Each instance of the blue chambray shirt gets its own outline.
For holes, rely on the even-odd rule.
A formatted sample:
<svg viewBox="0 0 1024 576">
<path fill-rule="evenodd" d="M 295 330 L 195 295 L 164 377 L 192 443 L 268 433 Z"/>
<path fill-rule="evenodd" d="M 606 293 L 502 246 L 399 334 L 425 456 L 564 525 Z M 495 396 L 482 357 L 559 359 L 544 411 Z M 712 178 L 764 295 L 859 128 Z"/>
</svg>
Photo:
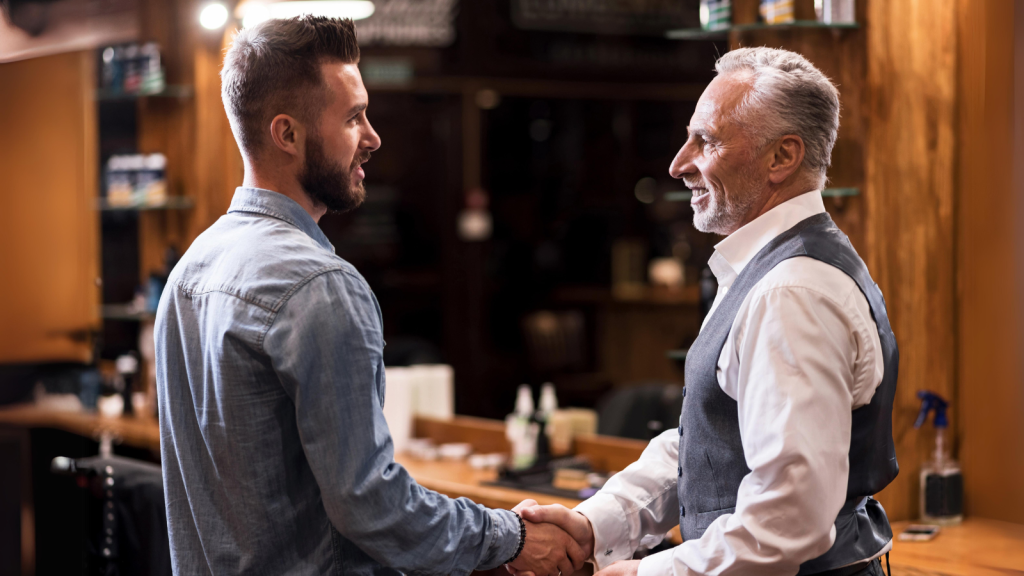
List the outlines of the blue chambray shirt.
<svg viewBox="0 0 1024 576">
<path fill-rule="evenodd" d="M 296 202 L 271 190 L 237 188 L 229 212 L 197 238 L 171 274 L 157 313 L 155 335 L 163 475 L 172 561 L 175 575 L 240 574 L 279 575 L 410 573 L 462 574 L 496 566 L 510 557 L 518 546 L 519 524 L 512 512 L 490 510 L 463 498 L 454 500 L 419 486 L 393 458 L 393 445 L 382 411 L 385 388 L 381 311 L 371 289 L 353 266 L 341 259 L 308 213 Z"/>
</svg>

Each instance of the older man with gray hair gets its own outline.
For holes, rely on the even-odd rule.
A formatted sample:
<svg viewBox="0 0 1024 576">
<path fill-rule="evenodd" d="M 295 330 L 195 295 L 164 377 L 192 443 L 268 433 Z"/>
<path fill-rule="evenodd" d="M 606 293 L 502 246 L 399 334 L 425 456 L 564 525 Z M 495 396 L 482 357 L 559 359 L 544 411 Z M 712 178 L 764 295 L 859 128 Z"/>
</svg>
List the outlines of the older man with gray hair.
<svg viewBox="0 0 1024 576">
<path fill-rule="evenodd" d="M 839 124 L 839 93 L 826 76 L 799 54 L 779 49 L 747 48 L 729 52 L 716 63 L 717 75 L 700 99 L 689 126 L 689 137 L 669 169 L 693 191 L 694 224 L 699 230 L 724 235 L 708 263 L 720 283 L 717 298 L 686 358 L 684 402 L 679 427 L 653 440 L 638 461 L 613 477 L 599 493 L 572 511 L 557 506 L 531 507 L 522 513 L 527 520 L 555 522 L 595 550 L 592 559 L 603 574 L 812 575 L 846 576 L 882 574 L 880 559 L 891 547 L 892 532 L 883 508 L 872 497 L 897 475 L 891 419 L 899 355 L 881 294 L 860 257 L 826 212 L 821 196 Z M 684 543 L 636 562 L 631 559 L 645 537 L 662 535 L 678 522 Z"/>
</svg>

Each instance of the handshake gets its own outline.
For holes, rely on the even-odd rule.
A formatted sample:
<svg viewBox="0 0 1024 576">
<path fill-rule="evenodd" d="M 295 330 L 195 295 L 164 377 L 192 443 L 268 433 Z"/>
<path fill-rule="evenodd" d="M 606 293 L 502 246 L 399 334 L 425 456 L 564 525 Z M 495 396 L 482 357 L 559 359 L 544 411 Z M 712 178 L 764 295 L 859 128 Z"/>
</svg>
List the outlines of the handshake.
<svg viewBox="0 0 1024 576">
<path fill-rule="evenodd" d="M 513 576 L 567 576 L 582 568 L 587 559 L 593 555 L 594 535 L 590 521 L 581 514 L 557 504 L 541 506 L 534 500 L 525 500 L 512 509 L 523 517 L 526 527 L 526 536 L 523 550 L 513 562 L 505 566 Z M 617 563 L 600 572 L 599 576 L 635 575 L 639 562 L 630 561 Z"/>
</svg>

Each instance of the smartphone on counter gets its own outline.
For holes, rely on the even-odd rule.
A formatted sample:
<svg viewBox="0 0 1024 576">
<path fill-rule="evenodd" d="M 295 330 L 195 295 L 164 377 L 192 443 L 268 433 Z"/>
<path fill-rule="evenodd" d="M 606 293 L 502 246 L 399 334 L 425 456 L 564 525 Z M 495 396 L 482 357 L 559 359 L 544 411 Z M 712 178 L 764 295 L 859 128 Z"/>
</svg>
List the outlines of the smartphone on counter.
<svg viewBox="0 0 1024 576">
<path fill-rule="evenodd" d="M 940 527 L 933 525 L 913 524 L 906 527 L 899 535 L 900 541 L 927 541 L 932 539 L 940 532 Z"/>
</svg>

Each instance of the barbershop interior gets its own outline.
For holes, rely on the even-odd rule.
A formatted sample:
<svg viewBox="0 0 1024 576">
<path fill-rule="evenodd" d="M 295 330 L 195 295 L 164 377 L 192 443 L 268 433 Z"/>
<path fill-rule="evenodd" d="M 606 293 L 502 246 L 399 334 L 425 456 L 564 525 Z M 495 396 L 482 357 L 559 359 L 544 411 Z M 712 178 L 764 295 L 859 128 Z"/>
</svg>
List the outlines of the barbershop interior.
<svg viewBox="0 0 1024 576">
<path fill-rule="evenodd" d="M 796 410 L 816 410 L 815 372 L 831 352 L 791 350 L 793 340 L 765 338 L 766 355 L 796 355 L 782 376 L 806 384 L 799 405 L 758 401 L 777 392 L 743 392 L 781 375 L 743 371 L 743 361 L 771 365 L 740 345 L 738 376 L 706 357 L 717 310 L 732 313 L 715 259 L 730 234 L 698 226 L 701 190 L 688 187 L 678 168 L 710 107 L 718 60 L 745 48 L 783 49 L 804 57 L 838 89 L 839 123 L 822 187 L 808 187 L 867 268 L 861 288 L 871 307 L 879 350 L 877 388 L 846 422 L 839 507 L 869 462 L 859 449 L 890 454 L 881 491 L 861 495 L 881 512 L 885 546 L 859 556 L 901 576 L 986 576 L 1024 574 L 1024 108 L 1024 1 L 1001 0 L 0 0 L 0 576 L 191 574 L 185 556 L 211 558 L 208 573 L 320 574 L 311 568 L 274 571 L 213 562 L 233 537 L 206 533 L 202 549 L 184 547 L 180 518 L 203 535 L 202 515 L 231 517 L 236 508 L 198 505 L 187 467 L 223 433 L 224 406 L 178 406 L 200 422 L 201 435 L 183 438 L 175 408 L 221 370 L 243 388 L 250 369 L 219 365 L 221 349 L 238 348 L 229 334 L 188 360 L 185 376 L 169 356 L 167 325 L 185 323 L 184 302 L 201 304 L 182 279 L 201 272 L 196 238 L 229 219 L 237 188 L 252 183 L 222 97 L 222 69 L 235 39 L 272 21 L 308 14 L 353 20 L 368 123 L 379 138 L 366 164 L 362 205 L 314 219 L 336 255 L 362 276 L 379 306 L 377 380 L 345 376 L 346 364 L 322 359 L 330 337 L 280 358 L 255 346 L 240 354 L 272 374 L 282 365 L 301 364 L 380 396 L 382 418 L 337 418 L 335 434 L 382 437 L 388 472 L 435 493 L 507 511 L 527 500 L 572 509 L 588 499 L 628 488 L 658 440 L 678 434 L 679 466 L 670 461 L 672 517 L 617 558 L 649 574 L 778 574 L 872 574 L 807 562 L 850 538 L 840 513 L 827 546 L 792 563 L 744 571 L 737 541 L 689 542 L 727 537 L 704 524 L 696 534 L 682 502 L 708 489 L 688 466 L 698 450 L 714 474 L 725 428 L 739 432 L 732 448 L 750 476 L 713 497 L 732 501 L 731 530 L 790 522 L 789 511 L 750 504 L 770 441 L 807 432 L 785 428 Z M 277 460 L 250 461 L 252 473 L 221 467 L 209 452 L 221 492 L 240 509 L 264 505 L 233 489 L 276 473 Z M 339 525 L 313 441 L 304 436 L 298 453 L 337 531 L 360 546 L 355 530 Z M 262 429 L 260 438 L 302 437 L 309 406 L 281 417 L 281 431 Z M 580 509 L 595 530 L 582 574 L 603 570 L 605 528 Z M 236 459 L 253 460 L 253 436 L 229 437 Z M 734 546 L 720 565 L 691 560 L 715 546 Z M 370 466 L 334 453 L 339 471 Z M 479 573 L 508 574 L 515 568 L 480 562 Z M 454 565 L 422 567 L 421 573 L 467 573 Z M 273 251 L 253 245 L 250 270 Z M 280 376 L 284 412 L 297 401 Z M 183 477 L 191 513 L 175 504 Z M 339 315 L 304 319 L 326 325 L 349 322 Z M 808 488 L 811 509 L 833 504 Z M 708 413 L 713 407 L 732 419 L 719 427 Z M 387 567 L 387 559 L 366 545 L 365 554 Z M 206 315 L 194 334 L 217 328 Z M 527 534 L 515 554 L 531 549 Z"/>
</svg>

